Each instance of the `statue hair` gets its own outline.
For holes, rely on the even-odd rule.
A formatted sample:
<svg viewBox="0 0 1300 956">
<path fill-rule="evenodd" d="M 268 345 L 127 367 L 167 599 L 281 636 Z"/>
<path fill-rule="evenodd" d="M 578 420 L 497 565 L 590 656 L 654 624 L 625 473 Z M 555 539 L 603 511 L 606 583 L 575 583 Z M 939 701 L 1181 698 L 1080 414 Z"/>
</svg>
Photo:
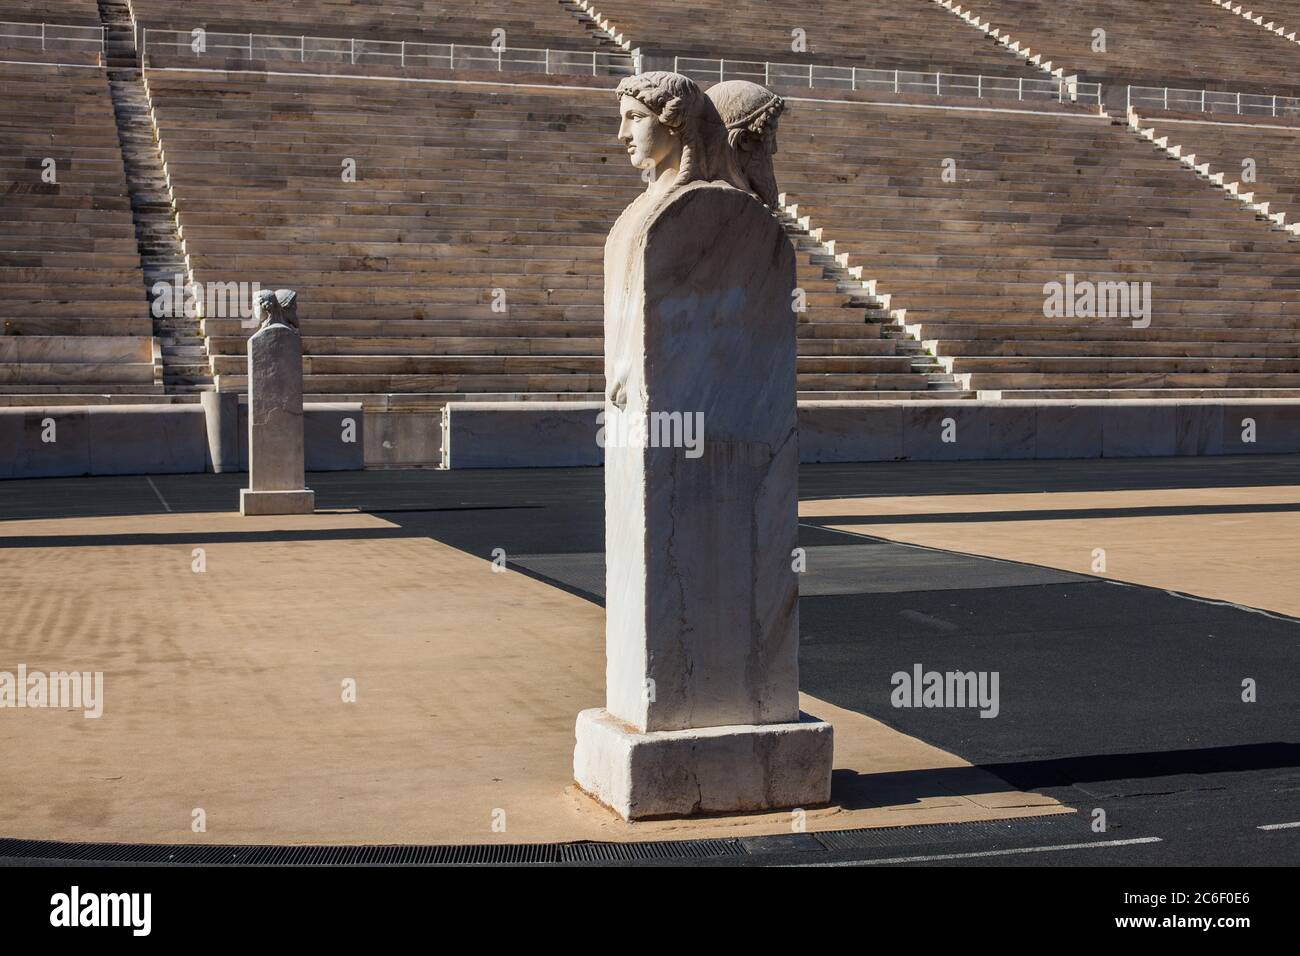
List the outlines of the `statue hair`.
<svg viewBox="0 0 1300 956">
<path fill-rule="evenodd" d="M 770 102 L 761 106 L 746 116 L 727 125 L 729 145 L 734 149 L 739 147 L 741 139 L 748 134 L 761 139 L 774 126 L 776 121 L 785 110 L 786 104 L 783 98 L 774 94 Z"/>
<path fill-rule="evenodd" d="M 651 111 L 660 123 L 676 131 L 682 140 L 682 158 L 675 189 L 695 181 L 724 181 L 741 189 L 743 180 L 731 151 L 726 142 L 726 131 L 716 107 L 695 82 L 680 74 L 664 71 L 653 71 L 626 77 L 617 85 L 615 97 L 631 96 Z"/>
<path fill-rule="evenodd" d="M 297 293 L 293 290 L 283 289 L 274 291 L 263 289 L 256 292 L 255 301 L 258 312 L 265 316 L 261 327 L 271 324 L 283 324 L 298 329 L 296 310 Z"/>
</svg>

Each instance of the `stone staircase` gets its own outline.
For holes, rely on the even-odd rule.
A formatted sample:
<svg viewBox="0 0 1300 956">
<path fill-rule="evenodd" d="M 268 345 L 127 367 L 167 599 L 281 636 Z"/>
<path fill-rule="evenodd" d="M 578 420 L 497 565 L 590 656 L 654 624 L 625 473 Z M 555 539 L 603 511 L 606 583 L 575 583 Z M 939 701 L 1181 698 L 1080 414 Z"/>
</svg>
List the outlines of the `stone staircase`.
<svg viewBox="0 0 1300 956">
<path fill-rule="evenodd" d="M 559 0 L 560 5 L 581 24 L 600 52 L 620 56 L 628 56 L 631 44 L 625 41 L 620 42 L 616 36 L 600 24 L 596 18 L 577 0 Z"/>
<path fill-rule="evenodd" d="M 105 35 L 109 84 L 118 127 L 146 293 L 151 304 L 156 283 L 172 286 L 180 275 L 182 284 L 188 289 L 189 275 L 173 209 L 171 195 L 164 172 L 148 94 L 143 80 L 131 16 L 125 0 L 97 0 Z M 168 394 L 212 390 L 214 386 L 199 317 L 185 315 L 184 303 L 176 303 L 170 314 L 153 316 L 153 332 L 161 351 L 161 361 L 154 373 Z"/>
<path fill-rule="evenodd" d="M 821 239 L 819 230 L 812 229 L 808 220 L 799 218 L 797 206 L 781 206 L 777 213 L 799 256 L 806 257 L 811 264 L 821 268 L 824 278 L 835 280 L 838 291 L 848 296 L 851 305 L 864 309 L 866 322 L 882 325 L 881 337 L 893 341 L 895 354 L 912 356 L 911 370 L 919 379 L 918 389 L 936 393 L 935 398 L 965 398 L 974 395 L 961 387 L 955 374 L 947 371 L 936 357 L 927 352 L 923 344 L 907 330 L 903 320 L 905 316 L 892 310 L 888 296 L 882 297 L 874 291 L 874 284 L 860 279 L 859 270 L 845 266 L 830 246 Z"/>
<path fill-rule="evenodd" d="M 126 0 L 97 0 L 101 23 L 105 31 L 104 39 L 105 43 L 106 65 L 109 69 L 139 69 L 140 63 L 135 41 L 135 31 L 129 8 Z"/>
</svg>

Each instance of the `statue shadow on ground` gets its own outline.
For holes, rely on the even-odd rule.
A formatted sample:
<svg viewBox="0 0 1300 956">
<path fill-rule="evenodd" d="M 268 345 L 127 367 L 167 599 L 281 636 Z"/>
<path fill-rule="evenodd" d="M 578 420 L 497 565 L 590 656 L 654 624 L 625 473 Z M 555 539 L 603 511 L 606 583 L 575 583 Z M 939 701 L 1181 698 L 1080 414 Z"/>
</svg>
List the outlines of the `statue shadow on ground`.
<svg viewBox="0 0 1300 956">
<path fill-rule="evenodd" d="M 1271 742 L 1231 746 L 1118 754 L 1104 754 L 969 766 L 871 774 L 836 768 L 832 777 L 833 802 L 842 808 L 855 810 L 909 805 L 944 796 L 974 797 L 1001 793 L 1059 791 L 1082 786 L 1091 797 L 1147 790 L 1173 791 L 1216 788 L 1215 774 L 1300 769 L 1300 743 Z"/>
</svg>

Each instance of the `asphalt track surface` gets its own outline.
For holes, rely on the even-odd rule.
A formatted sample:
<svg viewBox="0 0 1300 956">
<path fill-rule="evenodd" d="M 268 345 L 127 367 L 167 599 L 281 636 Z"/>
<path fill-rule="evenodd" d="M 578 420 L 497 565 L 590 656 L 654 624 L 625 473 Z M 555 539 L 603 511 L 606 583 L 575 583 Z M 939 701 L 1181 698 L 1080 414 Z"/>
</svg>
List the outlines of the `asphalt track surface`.
<svg viewBox="0 0 1300 956">
<path fill-rule="evenodd" d="M 836 836 L 804 834 L 741 841 L 728 852 L 693 858 L 696 865 L 1168 866 L 1187 865 L 1297 865 L 1300 857 L 1300 621 L 1062 571 L 884 541 L 819 527 L 820 520 L 801 524 L 800 544 L 808 549 L 808 570 L 801 580 L 801 686 L 807 693 L 873 717 L 997 774 L 1018 789 L 1041 792 L 1081 811 L 1071 816 L 988 825 L 920 827 Z M 430 537 L 484 558 L 503 547 L 513 568 L 599 604 L 603 585 L 603 474 L 598 468 L 452 472 L 412 471 L 313 474 L 318 509 L 357 508 L 380 515 L 396 527 L 349 533 L 374 537 Z M 1243 458 L 808 465 L 801 470 L 802 498 L 1170 488 L 1169 509 L 1179 507 L 1175 488 L 1300 485 L 1300 455 Z M 0 548 L 23 548 L 25 540 L 4 530 L 10 519 L 233 510 L 244 475 L 189 475 L 0 481 Z M 892 674 L 923 670 L 999 673 L 999 713 L 989 720 L 975 708 L 899 708 L 891 705 Z M 665 848 L 652 858 L 585 862 L 679 863 L 684 855 Z M 1256 703 L 1241 702 L 1241 682 L 1249 677 L 1259 684 Z M 0 862 L 40 866 L 40 858 L 8 858 L 0 846 Z M 1105 812 L 1105 832 L 1090 827 L 1098 809 Z"/>
</svg>

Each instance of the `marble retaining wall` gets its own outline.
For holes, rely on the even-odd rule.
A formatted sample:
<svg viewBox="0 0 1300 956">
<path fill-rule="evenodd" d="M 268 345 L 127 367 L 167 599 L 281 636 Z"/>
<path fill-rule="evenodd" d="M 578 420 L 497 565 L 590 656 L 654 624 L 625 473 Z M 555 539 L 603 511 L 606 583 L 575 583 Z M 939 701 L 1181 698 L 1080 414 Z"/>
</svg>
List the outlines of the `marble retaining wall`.
<svg viewBox="0 0 1300 956">
<path fill-rule="evenodd" d="M 800 449 L 802 462 L 855 462 L 903 460 L 1046 459 L 1300 453 L 1300 399 L 1189 399 L 1185 400 L 1089 400 L 893 402 L 813 401 L 799 403 Z M 442 462 L 448 468 L 600 465 L 604 454 L 597 440 L 599 403 L 451 403 L 443 409 Z"/>
<path fill-rule="evenodd" d="M 12 406 L 0 408 L 0 479 L 93 475 L 199 473 L 213 471 L 213 447 L 210 441 L 209 417 L 203 404 L 168 404 Z M 364 417 L 359 403 L 307 405 L 305 412 L 306 467 L 308 471 L 358 470 L 364 467 Z M 213 423 L 212 433 L 237 443 L 226 451 L 227 461 L 238 461 L 238 471 L 247 469 L 247 403 L 239 402 L 234 408 L 236 432 Z M 356 426 L 349 433 L 347 420 Z"/>
</svg>

